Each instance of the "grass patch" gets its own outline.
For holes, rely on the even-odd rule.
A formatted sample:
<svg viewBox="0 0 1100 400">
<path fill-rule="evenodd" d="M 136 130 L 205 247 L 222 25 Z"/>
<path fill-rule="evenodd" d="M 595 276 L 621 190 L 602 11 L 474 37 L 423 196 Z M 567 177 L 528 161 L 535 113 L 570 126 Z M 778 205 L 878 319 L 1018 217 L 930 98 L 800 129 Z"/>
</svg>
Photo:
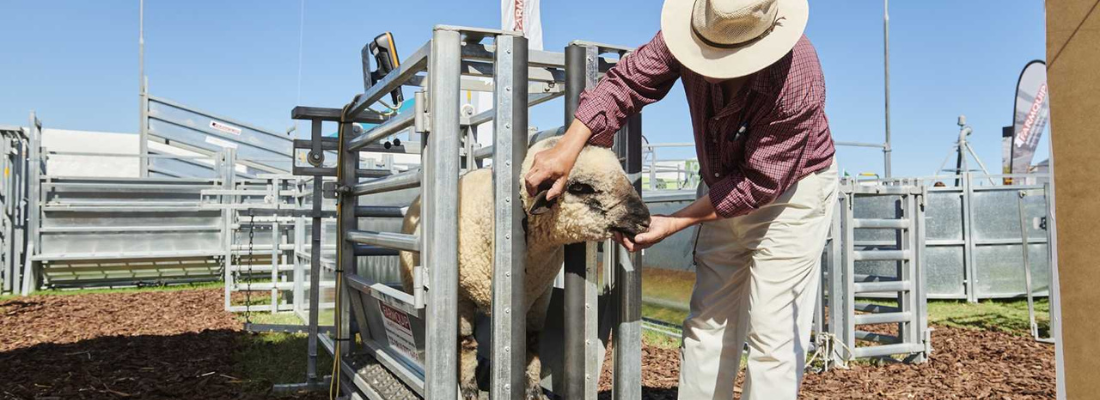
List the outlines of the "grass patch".
<svg viewBox="0 0 1100 400">
<path fill-rule="evenodd" d="M 643 296 L 652 297 L 675 302 L 686 304 L 690 301 L 691 293 L 694 287 L 695 276 L 694 272 L 688 271 L 677 271 L 652 268 L 644 268 L 642 275 Z"/>
<path fill-rule="evenodd" d="M 963 301 L 929 301 L 929 322 L 935 324 L 954 327 L 999 331 L 1017 335 L 1030 335 L 1030 326 L 1026 300 L 987 300 L 974 304 Z M 1040 335 L 1049 336 L 1050 323 L 1049 312 L 1050 308 L 1048 299 L 1037 299 L 1035 303 L 1036 321 Z"/>
<path fill-rule="evenodd" d="M 675 337 L 660 333 L 648 330 L 642 330 L 642 340 L 644 344 L 655 347 L 665 349 L 678 349 L 681 344 L 681 337 Z"/>
<path fill-rule="evenodd" d="M 304 321 L 292 312 L 282 312 L 273 314 L 265 311 L 266 312 L 252 312 L 251 319 L 254 324 L 271 324 L 294 325 L 308 325 L 307 321 Z M 320 326 L 332 326 L 334 322 L 334 316 L 331 308 L 320 312 L 318 316 L 318 322 Z M 243 323 L 244 319 L 243 313 L 238 313 L 238 317 Z"/>
<path fill-rule="evenodd" d="M 985 300 L 975 304 L 952 300 L 929 300 L 928 307 L 929 323 L 949 327 L 998 331 L 1018 335 L 1030 335 L 1026 300 L 1018 299 Z M 675 271 L 656 269 L 645 269 L 643 273 L 643 297 L 642 316 L 672 323 L 681 323 L 688 313 L 671 305 L 688 303 L 695 279 L 694 273 L 689 271 Z M 1036 320 L 1040 334 L 1045 337 L 1049 335 L 1049 301 L 1044 298 L 1035 300 Z M 858 301 L 887 305 L 897 305 L 893 300 L 863 299 Z"/>
<path fill-rule="evenodd" d="M 303 334 L 271 333 L 262 334 L 249 334 L 242 336 L 240 346 L 234 357 L 236 373 L 244 379 L 251 392 L 266 392 L 276 383 L 300 383 L 306 380 L 308 337 Z M 318 376 L 328 375 L 332 366 L 332 357 L 318 345 L 317 370 Z"/>
<path fill-rule="evenodd" d="M 683 322 L 689 313 L 682 310 L 664 307 L 658 305 L 648 304 L 643 302 L 642 307 L 642 316 L 644 317 L 658 320 L 675 324 L 679 324 Z"/>
<path fill-rule="evenodd" d="M 209 282 L 177 284 L 158 286 L 141 286 L 113 287 L 82 289 L 50 289 L 34 291 L 31 295 L 73 295 L 96 294 L 127 293 L 157 291 L 176 291 L 202 289 L 223 288 L 225 283 L 218 281 L 213 281 Z M 17 294 L 0 296 L 0 301 L 21 297 Z"/>
</svg>

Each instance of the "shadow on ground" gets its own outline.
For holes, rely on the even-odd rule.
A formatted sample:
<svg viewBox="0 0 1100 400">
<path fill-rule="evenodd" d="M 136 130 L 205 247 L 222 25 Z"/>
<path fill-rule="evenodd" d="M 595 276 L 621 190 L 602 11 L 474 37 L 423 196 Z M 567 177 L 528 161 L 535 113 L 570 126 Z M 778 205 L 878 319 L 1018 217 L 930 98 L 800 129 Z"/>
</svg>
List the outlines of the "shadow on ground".
<svg viewBox="0 0 1100 400">
<path fill-rule="evenodd" d="M 275 341 L 258 339 L 245 332 L 228 330 L 206 330 L 201 332 L 162 336 L 109 336 L 62 344 L 46 343 L 0 352 L 0 376 L 4 377 L 0 387 L 0 399 L 84 399 L 115 398 L 170 399 L 256 399 L 273 397 L 270 388 L 273 381 L 302 381 L 305 369 L 288 356 L 303 358 L 305 337 Z M 300 398 L 327 398 L 324 394 L 293 396 Z M 250 357 L 250 362 L 238 362 Z"/>
</svg>

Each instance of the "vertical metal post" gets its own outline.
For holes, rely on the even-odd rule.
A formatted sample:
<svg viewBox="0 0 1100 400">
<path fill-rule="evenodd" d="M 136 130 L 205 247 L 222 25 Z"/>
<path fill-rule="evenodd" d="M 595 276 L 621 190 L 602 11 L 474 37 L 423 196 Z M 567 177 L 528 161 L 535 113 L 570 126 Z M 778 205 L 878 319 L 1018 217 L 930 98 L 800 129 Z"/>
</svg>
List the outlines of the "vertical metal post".
<svg viewBox="0 0 1100 400">
<path fill-rule="evenodd" d="M 144 71 L 144 0 L 139 0 L 139 108 L 140 121 L 139 130 L 139 168 L 140 177 L 148 177 L 149 171 L 148 147 L 148 94 L 147 81 Z"/>
<path fill-rule="evenodd" d="M 320 303 L 321 258 L 322 244 L 322 214 L 323 198 L 322 194 L 323 180 L 322 175 L 314 175 L 313 180 L 311 226 L 309 313 L 308 341 L 307 346 L 308 355 L 307 366 L 307 383 L 317 381 L 317 350 Z M 312 150 L 316 151 L 320 154 L 322 135 L 322 120 L 312 120 L 311 139 Z"/>
<path fill-rule="evenodd" d="M 885 142 L 883 147 L 884 159 L 884 175 L 886 179 L 892 177 L 891 169 L 891 151 L 892 153 L 891 142 L 890 107 L 889 72 L 889 23 L 888 0 L 884 0 L 884 12 L 883 16 L 884 26 L 884 94 L 885 128 Z"/>
<path fill-rule="evenodd" d="M 271 228 L 271 240 L 270 261 L 271 271 L 269 276 L 272 283 L 272 287 L 270 291 L 271 313 L 278 312 L 278 301 L 279 295 L 278 285 L 279 268 L 280 262 L 279 257 L 281 253 L 280 226 L 278 222 L 278 213 L 274 212 L 270 226 Z M 279 180 L 273 177 L 268 179 L 268 184 L 269 196 L 274 202 L 275 210 L 278 211 L 279 195 Z"/>
<path fill-rule="evenodd" d="M 28 137 L 29 157 L 27 176 L 28 186 L 28 194 L 27 198 L 28 208 L 27 213 L 28 217 L 27 238 L 29 245 L 25 255 L 21 294 L 24 296 L 28 295 L 37 288 L 37 279 L 35 268 L 36 263 L 33 259 L 34 254 L 41 251 L 41 240 L 39 229 L 41 209 L 40 205 L 41 185 L 41 175 L 43 168 L 43 164 L 41 152 L 41 124 L 33 110 L 29 118 L 29 133 Z"/>
<path fill-rule="evenodd" d="M 526 245 L 522 223 L 525 213 L 518 195 L 523 189 L 520 184 L 522 162 L 527 152 L 527 39 L 521 36 L 500 35 L 496 38 L 494 98 L 495 102 L 493 174 L 494 206 L 494 261 L 492 307 L 493 346 L 492 353 L 491 394 L 493 400 L 520 399 L 524 398 L 526 354 L 525 276 Z M 468 162 L 473 160 L 471 152 L 466 154 Z"/>
<path fill-rule="evenodd" d="M 460 101 L 460 32 L 451 28 L 437 26 L 433 33 L 429 70 L 431 132 L 424 143 L 426 147 L 422 165 L 426 166 L 422 188 L 423 222 L 421 256 L 422 263 L 429 271 L 429 286 L 427 310 L 426 345 L 425 398 L 438 399 L 457 399 L 457 304 L 458 292 L 457 249 L 458 239 L 457 202 L 444 200 L 457 194 L 459 169 Z"/>
<path fill-rule="evenodd" d="M 657 161 L 656 148 L 651 148 L 649 164 L 649 186 L 651 190 L 657 190 L 659 186 L 657 181 L 658 177 L 657 172 Z M 677 179 L 679 178 L 679 174 L 677 171 Z"/>
<path fill-rule="evenodd" d="M 334 338 L 340 350 L 333 356 L 340 357 L 348 353 L 352 344 L 350 326 L 350 298 L 346 275 L 355 273 L 357 264 L 353 243 L 346 238 L 349 231 L 358 229 L 358 220 L 354 212 L 358 204 L 358 197 L 347 191 L 338 196 L 337 262 L 336 299 L 338 306 L 334 310 Z M 339 138 L 342 144 L 339 151 L 336 174 L 338 187 L 348 188 L 358 183 L 357 171 L 360 167 L 360 156 L 358 151 L 347 151 L 348 143 L 351 139 L 354 123 L 341 121 L 338 126 Z M 343 366 L 338 364 L 333 379 L 341 379 Z M 343 364 L 342 359 L 337 362 Z"/>
<path fill-rule="evenodd" d="M 851 307 L 847 297 L 847 286 L 845 282 L 847 258 L 845 249 L 850 237 L 846 233 L 845 225 L 841 223 L 848 210 L 847 196 L 842 189 L 838 196 L 837 212 L 833 213 L 833 220 L 831 229 L 833 238 L 831 246 L 828 292 L 828 332 L 834 336 L 843 338 L 848 323 L 846 309 Z M 850 354 L 839 355 L 835 354 L 827 354 L 827 363 L 837 356 L 845 360 L 849 358 Z"/>
<path fill-rule="evenodd" d="M 628 253 L 620 246 L 616 246 L 622 254 L 619 266 L 616 270 L 616 301 L 618 309 L 614 335 L 614 370 L 613 397 L 618 400 L 637 399 L 642 398 L 642 362 L 641 358 L 642 346 L 641 308 L 642 262 L 642 252 Z M 620 135 L 621 139 L 619 150 L 625 157 L 625 170 L 636 191 L 641 195 L 641 163 L 642 120 L 640 113 L 628 118 L 625 135 Z"/>
<path fill-rule="evenodd" d="M 293 305 L 292 310 L 299 318 L 303 318 L 302 311 L 302 307 L 304 304 L 304 286 L 305 279 L 302 262 L 299 256 L 304 250 L 305 236 L 305 230 L 304 217 L 300 214 L 295 214 L 294 217 L 293 233 L 294 231 L 293 245 L 293 249 L 291 253 L 291 260 L 293 268 Z M 295 211 L 304 210 L 304 202 L 301 197 L 295 197 L 295 203 L 293 207 Z M 304 192 L 305 187 L 300 178 L 296 181 L 295 190 L 296 194 Z"/>
<path fill-rule="evenodd" d="M 895 237 L 897 249 L 903 252 L 910 251 L 910 257 L 895 261 L 895 273 L 899 280 L 913 283 L 911 271 L 912 264 L 912 241 L 914 228 L 911 224 L 909 228 L 896 230 Z M 911 214 L 913 207 L 913 196 L 909 194 L 904 194 L 899 198 L 898 205 L 894 218 L 912 221 Z M 913 312 L 912 293 L 913 295 L 915 287 L 910 290 L 897 292 L 895 299 L 902 312 Z M 899 339 L 904 343 L 912 342 L 913 338 L 910 329 L 914 326 L 908 321 L 897 322 L 897 330 Z"/>
<path fill-rule="evenodd" d="M 1058 253 L 1056 201 L 1055 160 L 1052 145 L 1048 149 L 1049 155 L 1049 184 L 1047 198 L 1048 236 L 1049 234 L 1048 244 L 1051 256 L 1050 261 L 1049 293 L 1050 307 L 1050 323 L 1051 337 L 1054 341 L 1055 352 L 1056 396 L 1058 400 L 1066 400 L 1064 352 L 1064 345 L 1062 337 L 1061 314 L 1060 287 L 1058 261 Z"/>
<path fill-rule="evenodd" d="M 563 376 L 565 391 L 560 395 L 569 399 L 584 399 L 585 353 L 584 339 L 585 327 L 584 309 L 585 297 L 584 289 L 587 279 L 585 244 L 565 245 L 564 332 Z M 566 73 L 565 92 L 565 112 L 564 125 L 567 129 L 574 119 L 574 115 L 580 96 L 586 85 L 586 48 L 578 45 L 570 45 L 565 48 L 565 67 Z"/>
<path fill-rule="evenodd" d="M 11 175 L 14 151 L 10 146 L 17 137 L 0 136 L 0 160 L 2 164 L 0 168 L 5 172 L 1 178 L 2 182 L 3 198 L 4 204 L 0 204 L 3 209 L 3 235 L 0 249 L 4 254 L 2 278 L 3 284 L 0 293 L 9 293 L 13 290 L 14 268 L 14 258 L 12 245 L 14 229 L 14 220 L 12 211 L 15 200 L 13 196 L 15 193 L 13 185 L 15 178 Z"/>
<path fill-rule="evenodd" d="M 223 262 L 224 302 L 225 311 L 230 311 L 233 282 L 233 257 L 234 249 L 232 248 L 235 232 L 233 228 L 234 218 L 236 211 L 228 204 L 233 204 L 231 195 L 222 195 L 219 202 L 223 204 L 222 215 L 222 232 L 221 241 L 224 254 Z M 220 152 L 217 166 L 222 190 L 233 190 L 232 149 L 227 148 Z"/>
<path fill-rule="evenodd" d="M 854 241 L 853 211 L 855 199 L 855 194 L 851 187 L 852 183 L 848 182 L 842 189 L 842 194 L 845 201 L 841 209 L 843 252 L 843 266 L 838 277 L 841 297 L 843 296 L 843 309 L 831 308 L 831 312 L 843 313 L 843 325 L 836 327 L 840 334 L 842 342 L 846 348 L 846 356 L 845 361 L 849 361 L 854 358 L 855 338 L 856 327 L 854 323 L 855 319 L 854 266 L 855 262 Z"/>
<path fill-rule="evenodd" d="M 974 258 L 973 215 L 972 205 L 973 195 L 972 178 L 970 172 L 961 172 L 963 192 L 962 192 L 964 252 L 964 258 L 966 282 L 966 294 L 968 302 L 973 303 L 977 303 L 978 295 L 976 268 Z"/>
<path fill-rule="evenodd" d="M 1029 256 L 1029 242 L 1025 208 L 1025 199 L 1027 195 L 1026 191 L 1018 191 L 1018 206 L 1020 225 L 1022 256 L 1022 261 L 1025 279 L 1025 290 L 1029 320 L 1029 330 L 1034 339 L 1038 339 L 1038 328 L 1036 322 L 1034 305 L 1032 293 L 1032 281 L 1031 266 Z"/>
<path fill-rule="evenodd" d="M 913 338 L 924 343 L 924 352 L 919 355 L 915 362 L 925 362 L 932 352 L 930 332 L 928 326 L 927 277 L 923 258 L 926 245 L 925 207 L 928 197 L 927 188 L 920 185 L 920 193 L 916 203 L 917 208 L 914 209 L 912 224 L 915 228 L 914 235 L 914 247 L 912 263 L 916 298 L 915 303 L 916 312 L 915 317 L 916 323 L 915 332 L 921 336 Z"/>
</svg>

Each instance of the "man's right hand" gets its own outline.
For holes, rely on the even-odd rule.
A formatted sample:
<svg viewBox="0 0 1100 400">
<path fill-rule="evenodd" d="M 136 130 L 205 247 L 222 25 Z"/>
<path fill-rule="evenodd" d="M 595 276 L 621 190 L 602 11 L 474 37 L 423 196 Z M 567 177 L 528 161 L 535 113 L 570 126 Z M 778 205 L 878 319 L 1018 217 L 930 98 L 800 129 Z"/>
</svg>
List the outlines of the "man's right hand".
<svg viewBox="0 0 1100 400">
<path fill-rule="evenodd" d="M 550 186 L 547 195 L 548 200 L 555 199 L 564 191 L 569 174 L 583 148 L 593 133 L 580 121 L 574 121 L 566 132 L 553 147 L 534 155 L 531 167 L 524 179 L 525 187 L 529 195 L 534 196 L 542 189 Z"/>
<path fill-rule="evenodd" d="M 560 143 L 551 148 L 534 155 L 532 165 L 525 178 L 525 185 L 529 195 L 534 196 L 549 183 L 550 187 L 547 196 L 548 201 L 557 198 L 563 191 L 570 172 L 576 160 L 576 155 L 570 155 L 568 151 L 562 148 Z"/>
</svg>

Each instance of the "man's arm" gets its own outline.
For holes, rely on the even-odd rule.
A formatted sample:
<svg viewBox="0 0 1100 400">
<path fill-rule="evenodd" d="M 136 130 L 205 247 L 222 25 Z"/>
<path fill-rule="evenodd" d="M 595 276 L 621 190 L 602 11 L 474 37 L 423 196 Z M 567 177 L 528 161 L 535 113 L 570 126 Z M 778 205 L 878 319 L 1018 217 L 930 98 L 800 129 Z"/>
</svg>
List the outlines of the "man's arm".
<svg viewBox="0 0 1100 400">
<path fill-rule="evenodd" d="M 575 117 L 593 133 L 588 142 L 609 148 L 613 142 L 614 136 L 626 119 L 640 111 L 644 106 L 655 102 L 665 97 L 680 76 L 680 66 L 668 49 L 664 41 L 662 32 L 658 32 L 652 40 L 624 58 L 614 67 L 610 69 L 596 87 L 582 93 Z"/>
<path fill-rule="evenodd" d="M 626 118 L 640 111 L 643 106 L 658 101 L 666 95 L 679 76 L 680 67 L 665 45 L 662 35 L 659 31 L 652 40 L 621 60 L 615 67 L 611 68 L 596 87 L 582 93 L 574 121 L 568 127 L 564 135 L 555 146 L 535 155 L 532 165 L 525 178 L 526 189 L 532 196 L 548 182 L 552 183 L 547 198 L 556 198 L 563 190 L 566 179 L 583 147 L 588 143 L 610 148 L 616 133 Z"/>
</svg>

